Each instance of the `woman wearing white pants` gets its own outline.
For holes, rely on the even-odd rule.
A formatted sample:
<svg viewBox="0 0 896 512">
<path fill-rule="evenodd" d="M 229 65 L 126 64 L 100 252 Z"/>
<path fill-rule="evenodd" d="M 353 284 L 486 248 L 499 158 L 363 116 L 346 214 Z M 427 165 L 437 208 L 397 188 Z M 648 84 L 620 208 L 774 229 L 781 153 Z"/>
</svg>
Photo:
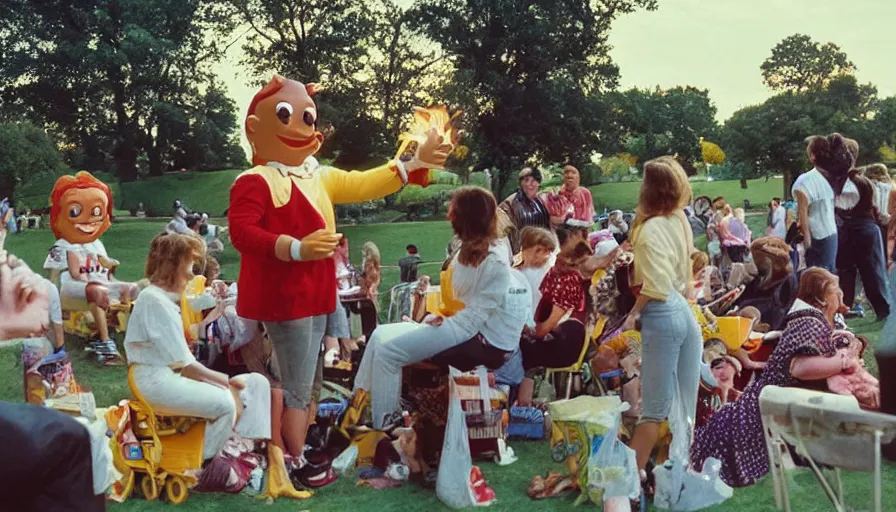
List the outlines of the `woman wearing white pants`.
<svg viewBox="0 0 896 512">
<path fill-rule="evenodd" d="M 456 300 L 465 306 L 452 317 L 429 316 L 422 324 L 405 323 L 379 326 L 374 332 L 369 342 L 355 380 L 355 389 L 370 390 L 374 427 L 387 431 L 401 418 L 399 405 L 402 367 L 450 351 L 445 358 L 453 366 L 473 367 L 482 364 L 497 370 L 508 355 L 517 349 L 522 328 L 531 314 L 531 293 L 524 278 L 511 276 L 507 247 L 497 243 L 497 208 L 493 195 L 481 188 L 471 187 L 458 190 L 453 197 L 448 216 L 454 230 L 462 244 L 453 261 L 452 289 Z"/>
<path fill-rule="evenodd" d="M 146 276 L 151 283 L 139 297 L 130 318 L 125 343 L 127 358 L 133 369 L 134 383 L 144 398 L 158 414 L 191 416 L 207 419 L 203 450 L 203 459 L 214 457 L 234 431 L 247 439 L 269 439 L 271 434 L 269 382 L 259 374 L 240 375 L 231 379 L 227 375 L 207 369 L 196 361 L 187 344 L 179 305 L 181 297 L 192 274 L 193 262 L 204 257 L 205 245 L 200 237 L 184 234 L 161 234 L 154 239 L 147 259 Z"/>
</svg>

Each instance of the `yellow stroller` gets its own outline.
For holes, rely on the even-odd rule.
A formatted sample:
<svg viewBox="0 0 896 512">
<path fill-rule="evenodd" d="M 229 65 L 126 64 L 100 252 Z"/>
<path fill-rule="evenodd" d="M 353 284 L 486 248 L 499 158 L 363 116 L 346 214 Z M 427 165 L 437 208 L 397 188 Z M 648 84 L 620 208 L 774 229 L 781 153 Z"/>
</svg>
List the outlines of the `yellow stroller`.
<svg viewBox="0 0 896 512">
<path fill-rule="evenodd" d="M 119 406 L 110 408 L 106 415 L 107 423 L 114 433 L 113 440 L 113 460 L 117 470 L 123 474 L 123 478 L 113 486 L 113 499 L 120 502 L 128 498 L 137 483 L 143 497 L 148 501 L 158 500 L 164 488 L 164 497 L 173 504 L 180 504 L 187 499 L 188 489 L 197 483 L 197 478 L 189 473 L 202 467 L 203 440 L 206 424 L 202 419 L 189 417 L 157 415 L 135 386 L 132 369 L 128 370 L 128 384 L 135 398 L 129 401 L 122 401 Z"/>
</svg>

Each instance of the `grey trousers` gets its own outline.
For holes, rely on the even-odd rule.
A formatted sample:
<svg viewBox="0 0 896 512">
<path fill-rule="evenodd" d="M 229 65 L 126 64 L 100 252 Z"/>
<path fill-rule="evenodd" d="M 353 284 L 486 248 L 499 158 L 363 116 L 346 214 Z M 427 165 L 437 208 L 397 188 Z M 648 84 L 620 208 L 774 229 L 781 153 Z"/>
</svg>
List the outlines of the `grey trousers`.
<svg viewBox="0 0 896 512">
<path fill-rule="evenodd" d="M 272 345 L 280 371 L 281 383 L 284 393 L 285 406 L 290 408 L 305 409 L 310 405 L 321 349 L 322 340 L 327 328 L 328 315 L 319 315 L 285 322 L 265 322 L 264 325 Z"/>
</svg>

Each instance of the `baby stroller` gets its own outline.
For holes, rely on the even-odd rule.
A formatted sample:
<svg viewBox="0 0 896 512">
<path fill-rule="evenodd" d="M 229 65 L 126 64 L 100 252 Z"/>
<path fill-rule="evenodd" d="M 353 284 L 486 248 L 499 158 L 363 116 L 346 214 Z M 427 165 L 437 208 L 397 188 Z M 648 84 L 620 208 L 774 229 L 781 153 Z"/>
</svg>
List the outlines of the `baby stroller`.
<svg viewBox="0 0 896 512">
<path fill-rule="evenodd" d="M 188 498 L 188 489 L 197 483 L 197 478 L 189 472 L 201 468 L 205 421 L 198 418 L 157 415 L 143 397 L 133 380 L 133 373 L 129 370 L 128 377 L 129 386 L 135 398 L 129 401 L 122 401 L 119 406 L 110 408 L 106 415 L 106 421 L 113 433 L 113 461 L 117 470 L 123 474 L 122 479 L 113 485 L 113 498 L 120 502 L 128 498 L 136 485 L 147 501 L 153 501 L 162 496 L 161 491 L 165 491 L 164 497 L 173 504 L 183 503 Z"/>
</svg>

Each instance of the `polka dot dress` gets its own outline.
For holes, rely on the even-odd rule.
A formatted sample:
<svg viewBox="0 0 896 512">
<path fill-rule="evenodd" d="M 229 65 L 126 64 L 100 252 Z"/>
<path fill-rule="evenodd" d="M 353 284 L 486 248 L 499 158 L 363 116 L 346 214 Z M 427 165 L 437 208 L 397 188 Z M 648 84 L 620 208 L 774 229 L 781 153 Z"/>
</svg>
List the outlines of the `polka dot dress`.
<svg viewBox="0 0 896 512">
<path fill-rule="evenodd" d="M 707 458 L 714 457 L 722 462 L 721 479 L 734 488 L 752 485 L 769 471 L 769 462 L 762 427 L 758 396 L 767 384 L 785 387 L 809 387 L 816 383 L 801 381 L 790 376 L 790 364 L 793 357 L 800 355 L 831 355 L 836 351 L 831 341 L 831 329 L 820 312 L 814 309 L 805 309 L 788 315 L 784 332 L 768 361 L 766 369 L 758 379 L 748 386 L 739 399 L 724 406 L 714 414 L 706 425 L 697 429 L 691 451 L 691 461 L 698 472 Z"/>
</svg>

